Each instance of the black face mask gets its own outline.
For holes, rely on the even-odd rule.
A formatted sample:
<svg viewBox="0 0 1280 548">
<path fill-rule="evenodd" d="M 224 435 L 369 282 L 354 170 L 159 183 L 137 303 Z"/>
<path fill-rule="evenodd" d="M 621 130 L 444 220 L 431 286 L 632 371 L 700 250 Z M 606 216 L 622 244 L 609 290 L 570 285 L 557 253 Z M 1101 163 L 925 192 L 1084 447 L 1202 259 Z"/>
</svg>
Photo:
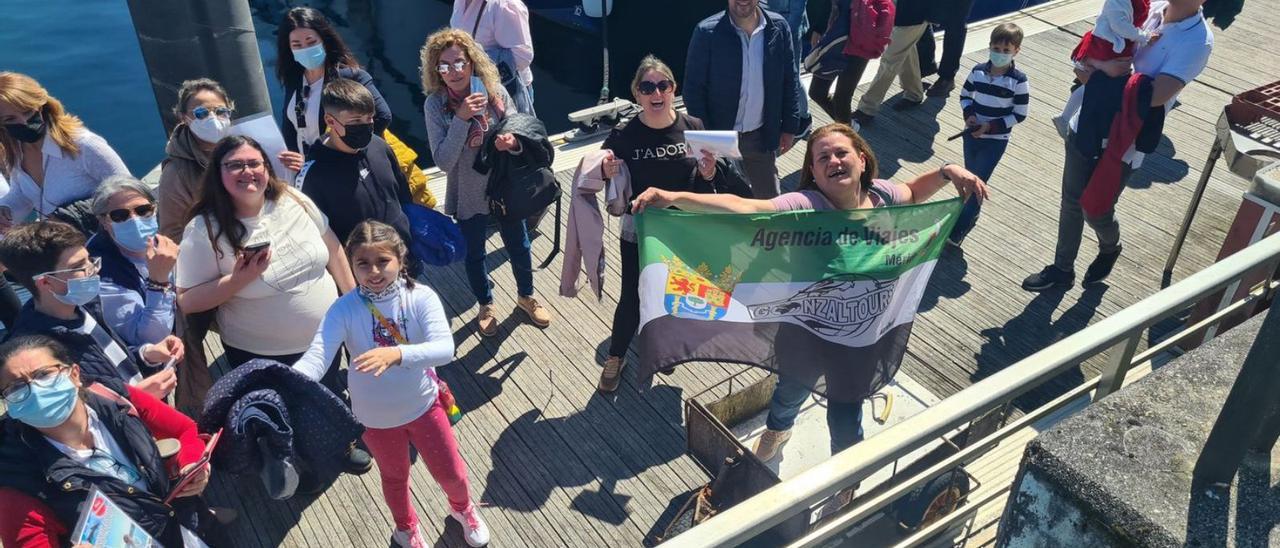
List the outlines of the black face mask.
<svg viewBox="0 0 1280 548">
<path fill-rule="evenodd" d="M 33 143 L 39 140 L 45 136 L 47 128 L 41 112 L 37 111 L 24 123 L 16 123 L 6 124 L 4 127 L 11 137 L 19 141 L 27 143 Z"/>
<path fill-rule="evenodd" d="M 367 147 L 371 141 L 374 129 L 373 124 L 357 124 L 345 125 L 345 135 L 341 137 L 342 141 L 348 146 L 358 150 Z"/>
</svg>

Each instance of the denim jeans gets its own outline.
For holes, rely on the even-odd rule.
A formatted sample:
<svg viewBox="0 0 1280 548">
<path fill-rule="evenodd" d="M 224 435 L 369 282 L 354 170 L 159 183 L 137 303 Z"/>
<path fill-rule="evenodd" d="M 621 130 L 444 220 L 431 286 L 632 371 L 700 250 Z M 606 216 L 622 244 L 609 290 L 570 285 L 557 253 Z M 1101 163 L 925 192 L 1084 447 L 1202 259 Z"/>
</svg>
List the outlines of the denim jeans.
<svg viewBox="0 0 1280 548">
<path fill-rule="evenodd" d="M 827 421 L 830 437 L 830 446 L 832 455 L 861 441 L 864 437 L 862 425 L 862 402 L 836 402 L 828 399 L 826 403 L 827 409 Z M 771 400 L 766 425 L 769 430 L 782 431 L 791 429 L 803 403 L 809 396 L 810 390 L 807 385 L 793 380 L 784 375 L 780 375 Z"/>
<path fill-rule="evenodd" d="M 803 45 L 808 42 L 805 36 L 808 32 L 808 20 L 806 8 L 807 0 L 768 0 L 762 3 L 761 7 L 777 13 L 785 18 L 792 35 L 793 43 L 793 53 L 796 62 L 797 70 L 803 57 Z"/>
<path fill-rule="evenodd" d="M 489 216 L 481 214 L 460 221 L 459 225 L 467 246 L 465 268 L 469 284 L 478 303 L 482 305 L 492 304 L 493 300 L 491 289 L 492 285 L 485 265 L 487 230 Z M 500 235 L 509 258 L 520 296 L 532 296 L 534 291 L 532 272 L 531 246 L 523 219 L 507 220 L 500 220 Z"/>
<path fill-rule="evenodd" d="M 963 138 L 963 149 L 965 164 L 965 168 L 990 185 L 990 179 L 998 163 L 1007 149 L 1008 140 L 975 138 L 966 133 Z M 966 202 L 958 219 L 950 235 L 950 239 L 956 242 L 962 242 L 976 224 L 980 213 L 981 203 L 974 197 L 970 197 Z"/>
</svg>

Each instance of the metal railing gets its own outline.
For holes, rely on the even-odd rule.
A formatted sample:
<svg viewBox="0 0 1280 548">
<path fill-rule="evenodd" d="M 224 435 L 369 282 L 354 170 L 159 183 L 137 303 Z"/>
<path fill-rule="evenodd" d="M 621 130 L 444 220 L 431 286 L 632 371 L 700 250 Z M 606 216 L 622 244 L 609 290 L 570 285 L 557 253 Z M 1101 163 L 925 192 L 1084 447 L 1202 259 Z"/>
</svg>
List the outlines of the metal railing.
<svg viewBox="0 0 1280 548">
<path fill-rule="evenodd" d="M 999 405 L 1006 403 L 1095 356 L 1107 355 L 1103 373 L 946 459 L 819 526 L 792 546 L 813 546 L 845 530 L 933 478 L 985 452 L 1016 431 L 1021 430 L 1084 397 L 1093 402 L 1121 388 L 1129 369 L 1149 361 L 1170 347 L 1270 295 L 1280 284 L 1270 276 L 1243 298 L 1137 355 L 1136 351 L 1147 329 L 1229 286 L 1260 266 L 1268 266 L 1271 274 L 1280 258 L 1280 233 L 1260 241 L 1159 292 L 980 381 L 895 426 L 844 451 L 793 478 L 772 487 L 663 543 L 674 548 L 688 547 L 737 546 L 841 490 L 862 481 L 875 472 Z M 936 521 L 905 540 L 904 545 L 916 545 L 969 515 L 1010 488 L 1005 486 Z"/>
</svg>

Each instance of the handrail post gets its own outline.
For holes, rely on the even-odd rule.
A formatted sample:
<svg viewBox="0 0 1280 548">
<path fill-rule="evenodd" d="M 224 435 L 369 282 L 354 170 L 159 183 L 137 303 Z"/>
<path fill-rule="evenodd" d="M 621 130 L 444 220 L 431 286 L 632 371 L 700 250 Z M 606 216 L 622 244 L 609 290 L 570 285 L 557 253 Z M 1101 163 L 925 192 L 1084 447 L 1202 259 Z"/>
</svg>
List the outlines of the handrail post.
<svg viewBox="0 0 1280 548">
<path fill-rule="evenodd" d="M 1132 364 L 1132 360 L 1142 336 L 1143 330 L 1138 330 L 1126 339 L 1118 343 L 1107 351 L 1106 364 L 1103 369 L 1097 390 L 1094 399 L 1096 401 L 1120 389 L 1123 385 L 1126 375 Z"/>
</svg>

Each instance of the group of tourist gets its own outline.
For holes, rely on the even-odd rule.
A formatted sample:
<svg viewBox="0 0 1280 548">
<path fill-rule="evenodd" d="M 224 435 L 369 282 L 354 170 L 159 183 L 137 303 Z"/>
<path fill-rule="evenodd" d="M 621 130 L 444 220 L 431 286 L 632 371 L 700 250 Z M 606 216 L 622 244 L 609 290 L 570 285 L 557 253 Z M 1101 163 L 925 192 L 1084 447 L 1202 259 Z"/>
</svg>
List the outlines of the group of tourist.
<svg viewBox="0 0 1280 548">
<path fill-rule="evenodd" d="M 0 539 L 21 546 L 54 544 L 65 538 L 90 487 L 97 487 L 166 547 L 197 537 L 212 545 L 225 544 L 229 509 L 211 509 L 200 496 L 210 477 L 196 423 L 167 404 L 192 353 L 177 333 L 199 316 L 212 316 L 231 368 L 259 358 L 287 364 L 346 400 L 365 429 L 362 446 L 347 447 L 346 472 L 360 474 L 377 465 L 398 546 L 426 546 L 408 489 L 411 444 L 440 485 L 469 545 L 485 545 L 490 534 L 476 507 L 434 369 L 453 361 L 454 339 L 439 296 L 418 277 L 423 267 L 408 252 L 413 233 L 402 206 L 413 201 L 406 171 L 386 131 L 393 115 L 374 81 L 320 11 L 294 7 L 279 25 L 277 77 L 286 97 L 280 121 L 286 149 L 273 157 L 254 139 L 229 133 L 236 104 L 220 83 L 203 77 L 182 84 L 157 188 L 133 178 L 117 154 L 30 76 L 0 71 L 0 234 L 0 316 L 8 335 L 0 350 L 0 390 L 7 412 L 0 425 Z M 840 69 L 815 77 L 808 94 L 837 121 L 813 130 L 800 77 L 805 1 L 784 1 L 786 18 L 751 0 L 729 0 L 727 9 L 702 21 L 693 31 L 683 82 L 658 58 L 643 59 L 629 87 L 640 112 L 604 140 L 603 178 L 631 176 L 632 215 L 657 206 L 700 212 L 851 210 L 922 202 L 951 185 L 966 202 L 949 242 L 958 247 L 970 232 L 1014 125 L 1028 117 L 1028 77 L 1014 65 L 1025 37 L 1015 24 L 999 24 L 991 33 L 989 59 L 975 67 L 961 85 L 965 165 L 945 163 L 900 185 L 878 178 L 876 154 L 850 123 L 870 124 L 892 79 L 901 75 L 906 106 L 924 101 L 917 48 L 927 21 L 943 24 L 949 36 L 933 90 L 951 90 L 965 27 L 927 0 L 901 0 L 895 5 L 883 0 L 834 0 L 826 31 L 849 34 Z M 516 282 L 516 306 L 532 325 L 547 328 L 553 316 L 536 298 L 526 220 L 493 215 L 486 192 L 489 176 L 476 168 L 483 146 L 513 157 L 532 153 L 516 135 L 493 130 L 516 113 L 534 115 L 528 11 L 519 0 L 455 0 L 451 28 L 430 35 L 421 49 L 423 107 L 432 157 L 447 179 L 444 212 L 456 220 L 466 244 L 465 276 L 478 305 L 473 324 L 481 336 L 496 335 L 500 319 L 485 258 L 488 227 L 495 221 Z M 1099 197 L 1084 187 L 1105 170 L 1122 183 L 1140 163 L 1146 140 L 1104 144 L 1099 111 L 1088 103 L 1070 118 L 1055 263 L 1023 282 L 1032 292 L 1070 286 L 1084 222 L 1099 232 L 1100 253 L 1084 277 L 1085 284 L 1103 281 L 1120 253 L 1115 189 Z M 1148 89 L 1149 107 L 1163 115 L 1182 87 L 1204 69 L 1212 43 L 1197 0 L 1157 0 L 1135 25 L 1141 32 L 1130 59 L 1082 54 L 1075 60 L 1079 82 L 1138 79 Z M 619 243 L 623 278 L 598 390 L 617 391 L 639 320 L 639 255 L 634 233 L 624 230 Z M 765 432 L 755 450 L 765 460 L 777 455 L 811 387 L 783 375 L 774 391 Z M 861 404 L 830 402 L 827 411 L 833 453 L 861 441 Z M 685 148 L 685 130 L 737 131 L 741 163 Z M 775 162 L 802 139 L 807 141 L 799 190 L 782 194 Z M 869 59 L 882 58 L 874 81 L 854 112 L 851 96 Z M 1096 82 L 1081 93 L 1130 102 L 1130 94 L 1105 96 Z M 192 476 L 171 501 L 166 499 L 177 477 Z M 276 173 L 276 162 L 299 175 L 289 182 Z M 7 279 L 31 294 L 24 305 Z M 687 112 L 676 111 L 676 95 L 683 95 Z"/>
</svg>

